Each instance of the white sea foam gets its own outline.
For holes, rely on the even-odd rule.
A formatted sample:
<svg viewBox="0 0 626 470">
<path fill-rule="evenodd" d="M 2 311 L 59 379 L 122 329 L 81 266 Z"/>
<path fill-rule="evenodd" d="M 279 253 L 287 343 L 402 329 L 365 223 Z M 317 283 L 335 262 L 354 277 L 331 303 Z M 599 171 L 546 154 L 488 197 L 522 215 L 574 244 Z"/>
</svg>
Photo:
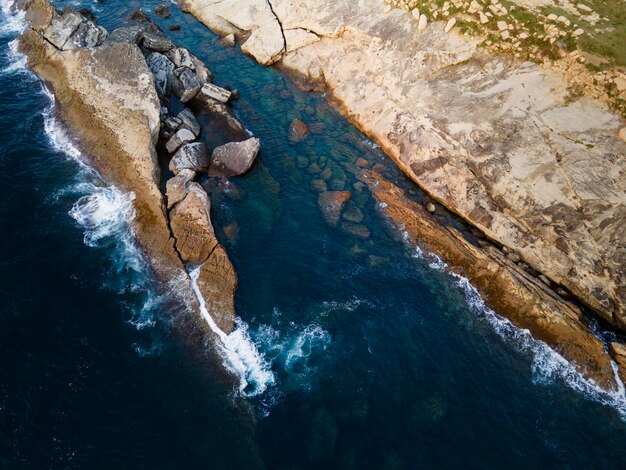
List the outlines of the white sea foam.
<svg viewBox="0 0 626 470">
<path fill-rule="evenodd" d="M 228 335 L 219 328 L 206 308 L 206 304 L 197 282 L 200 271 L 199 267 L 189 272 L 194 292 L 200 305 L 200 311 L 203 318 L 219 339 L 218 343 L 218 349 L 225 362 L 226 367 L 240 379 L 240 392 L 245 396 L 254 396 L 262 394 L 268 387 L 275 383 L 275 378 L 269 364 L 257 349 L 248 332 L 248 327 L 246 323 L 237 318 L 235 330 Z"/>
<path fill-rule="evenodd" d="M 447 264 L 434 254 L 424 254 L 419 247 L 415 247 L 415 257 L 430 261 L 429 266 L 433 269 L 445 272 L 453 278 L 454 282 L 462 291 L 471 310 L 486 320 L 501 338 L 518 349 L 531 354 L 533 358 L 531 368 L 533 382 L 538 385 L 545 385 L 560 380 L 572 389 L 592 400 L 615 408 L 626 420 L 626 395 L 625 388 L 617 372 L 617 365 L 611 361 L 615 378 L 618 385 L 617 390 L 608 392 L 596 384 L 593 380 L 583 377 L 570 362 L 543 342 L 533 338 L 529 330 L 517 328 L 508 320 L 496 314 L 493 310 L 486 306 L 477 289 L 464 277 L 451 272 L 447 268 Z"/>
<path fill-rule="evenodd" d="M 12 8 L 13 0 L 0 0 L 0 10 L 2 13 L 2 17 L 0 20 L 0 38 L 20 34 L 26 27 L 25 12 L 17 10 L 15 12 Z"/>
</svg>

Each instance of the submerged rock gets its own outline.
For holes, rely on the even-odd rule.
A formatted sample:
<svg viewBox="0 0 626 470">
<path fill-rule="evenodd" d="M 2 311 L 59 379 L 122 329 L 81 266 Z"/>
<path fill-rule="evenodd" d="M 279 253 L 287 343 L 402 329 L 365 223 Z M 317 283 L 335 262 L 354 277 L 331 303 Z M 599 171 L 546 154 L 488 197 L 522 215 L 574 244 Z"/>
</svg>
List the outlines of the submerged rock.
<svg viewBox="0 0 626 470">
<path fill-rule="evenodd" d="M 289 138 L 294 142 L 298 142 L 304 139 L 308 135 L 309 130 L 306 124 L 302 121 L 296 118 L 292 123 L 290 127 L 289 134 Z"/>
<path fill-rule="evenodd" d="M 169 5 L 165 4 L 160 4 L 162 5 L 157 6 L 154 11 L 157 15 L 163 18 L 168 18 L 172 15 Z"/>
<path fill-rule="evenodd" d="M 231 142 L 216 148 L 213 152 L 209 172 L 209 176 L 217 176 L 226 177 L 242 175 L 249 170 L 257 156 L 260 148 L 260 140 L 256 138 L 251 138 L 242 142 Z"/>
<path fill-rule="evenodd" d="M 176 249 L 184 263 L 199 264 L 204 262 L 218 245 L 210 218 L 210 201 L 204 189 L 197 183 L 190 182 L 185 184 L 186 194 L 182 200 L 174 205 L 170 212 L 170 224 L 174 238 Z"/>
<path fill-rule="evenodd" d="M 352 194 L 348 191 L 328 191 L 320 194 L 318 197 L 318 205 L 327 223 L 333 226 L 336 226 L 340 218 L 343 206 L 350 198 Z"/>
<path fill-rule="evenodd" d="M 197 172 L 206 171 L 209 167 L 210 162 L 209 161 L 208 152 L 205 144 L 197 142 L 183 145 L 174 156 L 170 162 L 169 168 L 175 175 L 184 169 L 190 169 Z"/>
</svg>

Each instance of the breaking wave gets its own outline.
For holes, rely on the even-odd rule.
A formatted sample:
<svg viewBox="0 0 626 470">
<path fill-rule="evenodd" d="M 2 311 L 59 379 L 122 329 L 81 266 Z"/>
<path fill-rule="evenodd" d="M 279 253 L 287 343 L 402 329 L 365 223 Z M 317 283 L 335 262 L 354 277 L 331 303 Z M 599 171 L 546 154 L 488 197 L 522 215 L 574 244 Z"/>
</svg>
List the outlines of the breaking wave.
<svg viewBox="0 0 626 470">
<path fill-rule="evenodd" d="M 506 342 L 515 346 L 519 350 L 532 356 L 531 370 L 533 383 L 540 385 L 545 385 L 561 381 L 571 388 L 589 399 L 614 408 L 626 419 L 626 393 L 624 385 L 617 372 L 617 366 L 613 360 L 611 363 L 618 388 L 614 391 L 609 392 L 600 387 L 592 380 L 586 378 L 580 374 L 572 364 L 542 341 L 533 338 L 529 330 L 516 327 L 508 320 L 498 315 L 486 305 L 475 287 L 464 277 L 449 271 L 447 264 L 434 254 L 425 254 L 419 247 L 415 247 L 415 257 L 427 261 L 430 268 L 444 272 L 454 280 L 454 284 L 462 291 L 470 309 L 486 321 L 490 325 L 500 338 Z M 408 242 L 408 235 L 404 233 L 404 237 Z"/>
</svg>

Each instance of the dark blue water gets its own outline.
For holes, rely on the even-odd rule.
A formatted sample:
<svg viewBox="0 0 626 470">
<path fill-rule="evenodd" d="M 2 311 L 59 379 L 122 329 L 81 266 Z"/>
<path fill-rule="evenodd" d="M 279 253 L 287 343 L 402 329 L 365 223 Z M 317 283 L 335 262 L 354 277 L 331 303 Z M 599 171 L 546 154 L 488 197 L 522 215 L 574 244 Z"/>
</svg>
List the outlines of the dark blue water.
<svg viewBox="0 0 626 470">
<path fill-rule="evenodd" d="M 279 72 L 258 66 L 235 49 L 222 48 L 214 36 L 192 18 L 175 11 L 171 19 L 157 21 L 165 27 L 178 22 L 183 29 L 171 37 L 209 63 L 218 84 L 235 86 L 242 93 L 234 108 L 240 118 L 262 142 L 261 162 L 247 176 L 233 180 L 227 189 L 203 180 L 213 197 L 215 226 L 238 271 L 237 310 L 242 322 L 236 334 L 259 350 L 255 387 L 262 392 L 244 399 L 212 374 L 219 365 L 199 361 L 187 343 L 172 331 L 167 304 L 154 294 L 150 277 L 125 225 L 132 212 L 130 198 L 109 187 L 77 162 L 80 155 L 65 138 L 39 82 L 19 67 L 7 44 L 18 34 L 4 12 L 0 26 L 0 228 L 0 468 L 354 468 L 491 467 L 626 468 L 624 400 L 599 393 L 553 353 L 484 308 L 468 284 L 450 275 L 433 259 L 419 255 L 380 214 L 372 197 L 358 184 L 356 159 L 363 158 L 401 186 L 411 187 L 378 149 L 328 107 L 322 95 L 301 93 Z M 329 188 L 351 190 L 350 208 L 361 210 L 369 236 L 362 238 L 326 224 L 316 201 L 321 178 Z M 153 9 L 159 2 L 110 0 L 105 3 L 71 2 L 95 8 L 99 21 L 109 29 L 123 24 L 133 8 Z M 295 117 L 307 122 L 313 132 L 301 143 L 290 142 L 287 129 Z M 227 138 L 206 132 L 210 146 Z"/>
</svg>

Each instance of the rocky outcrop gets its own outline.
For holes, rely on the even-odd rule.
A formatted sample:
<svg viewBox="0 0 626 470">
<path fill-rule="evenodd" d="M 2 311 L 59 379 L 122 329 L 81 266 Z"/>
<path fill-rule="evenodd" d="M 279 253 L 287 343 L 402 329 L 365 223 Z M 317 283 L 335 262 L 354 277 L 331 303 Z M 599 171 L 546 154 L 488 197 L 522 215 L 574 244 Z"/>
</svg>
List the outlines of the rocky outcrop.
<svg viewBox="0 0 626 470">
<path fill-rule="evenodd" d="M 217 33 L 238 35 L 243 49 L 263 64 L 276 63 L 295 74 L 305 86 L 325 86 L 331 98 L 352 122 L 379 143 L 400 168 L 438 203 L 462 217 L 493 240 L 519 254 L 521 262 L 544 274 L 553 285 L 564 287 L 605 320 L 622 329 L 626 326 L 626 146 L 617 137 L 623 121 L 599 102 L 573 95 L 560 75 L 529 62 L 519 62 L 503 56 L 490 56 L 478 50 L 475 41 L 458 35 L 455 28 L 445 34 L 445 22 L 420 22 L 405 11 L 393 10 L 383 15 L 384 2 L 377 0 L 350 2 L 287 0 L 224 0 L 216 1 L 183 0 L 184 7 Z"/>
<path fill-rule="evenodd" d="M 324 191 L 318 197 L 318 205 L 327 223 L 333 226 L 336 226 L 340 219 L 343 206 L 351 197 L 351 193 L 348 191 Z"/>
<path fill-rule="evenodd" d="M 185 305 L 197 314 L 197 325 L 208 332 L 208 325 L 200 319 L 199 308 L 190 279 L 183 263 L 204 263 L 211 259 L 211 254 L 217 250 L 220 256 L 202 268 L 205 278 L 217 284 L 210 286 L 208 280 L 203 283 L 210 301 L 221 307 L 219 311 L 209 311 L 228 333 L 232 330 L 234 314 L 233 299 L 236 277 L 225 252 L 219 246 L 210 221 L 208 196 L 200 186 L 192 182 L 193 172 L 185 172 L 185 168 L 208 168 L 208 158 L 204 147 L 205 160 L 194 165 L 189 164 L 189 151 L 178 172 L 180 180 L 167 185 L 169 204 L 172 208 L 172 225 L 159 187 L 160 172 L 155 148 L 160 135 L 161 119 L 168 120 L 167 112 L 162 116 L 160 98 L 170 90 L 180 90 L 182 73 L 176 74 L 177 68 L 167 66 L 167 57 L 159 53 L 171 50 L 173 46 L 151 22 L 145 20 L 131 27 L 116 29 L 108 38 L 105 30 L 69 7 L 63 13 L 52 8 L 47 0 L 18 0 L 16 6 L 24 10 L 30 26 L 20 38 L 19 47 L 27 57 L 30 68 L 51 86 L 64 121 L 77 135 L 86 158 L 104 179 L 125 191 L 135 193 L 133 230 L 162 286 L 175 282 L 177 298 L 184 299 Z M 179 140 L 170 146 L 182 149 L 203 143 L 184 143 L 196 138 L 199 133 L 199 125 L 193 116 L 184 111 L 168 123 L 174 126 Z M 202 76 L 210 76 L 207 68 L 194 58 L 195 80 L 202 85 Z M 219 291 L 223 297 L 217 299 L 215 291 Z"/>
<path fill-rule="evenodd" d="M 185 186 L 185 197 L 170 210 L 170 223 L 173 235 L 176 241 L 175 246 L 183 262 L 193 264 L 201 264 L 207 259 L 218 243 L 210 219 L 210 202 L 206 193 L 198 183 L 188 182 Z"/>
<path fill-rule="evenodd" d="M 242 175 L 250 169 L 256 158 L 260 148 L 260 141 L 256 138 L 251 138 L 241 142 L 233 142 L 217 147 L 213 152 L 209 171 L 209 175 L 214 176 L 226 177 Z"/>
<path fill-rule="evenodd" d="M 593 379 L 600 386 L 609 390 L 616 390 L 616 383 L 610 361 L 603 342 L 590 333 L 580 319 L 580 312 L 575 306 L 564 301 L 492 246 L 481 248 L 472 244 L 453 227 L 440 225 L 432 215 L 418 204 L 407 198 L 399 188 L 372 172 L 366 172 L 364 180 L 369 186 L 384 214 L 404 230 L 411 242 L 425 250 L 436 253 L 449 267 L 451 271 L 465 277 L 479 290 L 487 305 L 508 318 L 518 327 L 528 329 L 534 337 L 544 341 L 569 360 L 573 362 L 585 377 Z"/>
</svg>

